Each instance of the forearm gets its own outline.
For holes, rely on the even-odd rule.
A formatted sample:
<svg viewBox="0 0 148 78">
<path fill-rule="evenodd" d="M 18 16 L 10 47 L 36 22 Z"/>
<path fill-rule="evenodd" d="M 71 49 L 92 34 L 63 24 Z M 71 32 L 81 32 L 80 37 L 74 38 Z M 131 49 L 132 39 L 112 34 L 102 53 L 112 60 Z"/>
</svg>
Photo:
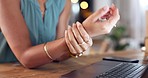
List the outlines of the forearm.
<svg viewBox="0 0 148 78">
<path fill-rule="evenodd" d="M 49 63 L 53 61 L 46 55 L 46 54 L 43 48 L 44 46 L 44 44 L 40 44 L 42 45 L 38 45 L 30 48 L 24 52 L 24 54 L 21 59 L 22 64 L 26 67 L 29 68 L 33 68 Z M 60 59 L 58 58 L 63 59 L 69 58 L 69 53 L 70 53 L 68 48 L 65 42 L 65 39 L 63 38 L 50 42 L 48 42 L 47 47 L 48 47 L 48 51 L 52 58 L 55 59 Z"/>
</svg>

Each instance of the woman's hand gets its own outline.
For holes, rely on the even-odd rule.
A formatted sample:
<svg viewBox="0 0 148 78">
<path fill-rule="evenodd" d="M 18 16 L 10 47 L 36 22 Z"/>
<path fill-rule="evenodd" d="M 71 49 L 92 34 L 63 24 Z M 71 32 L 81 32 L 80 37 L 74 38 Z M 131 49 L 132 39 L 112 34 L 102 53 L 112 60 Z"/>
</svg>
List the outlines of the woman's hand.
<svg viewBox="0 0 148 78">
<path fill-rule="evenodd" d="M 72 27 L 70 27 L 69 25 L 68 30 L 65 31 L 65 37 L 66 43 L 72 55 L 80 56 L 91 46 L 92 46 L 93 43 L 91 38 L 80 23 L 78 21 L 77 23 L 72 25 Z"/>
<path fill-rule="evenodd" d="M 120 17 L 118 9 L 114 6 L 116 5 L 112 5 L 110 8 L 107 6 L 97 11 L 87 18 L 83 23 L 83 25 L 86 30 L 91 37 L 94 37 L 95 36 L 109 33 L 116 24 L 120 18 Z M 98 20 L 103 18 L 105 18 L 108 20 L 102 21 Z"/>
</svg>

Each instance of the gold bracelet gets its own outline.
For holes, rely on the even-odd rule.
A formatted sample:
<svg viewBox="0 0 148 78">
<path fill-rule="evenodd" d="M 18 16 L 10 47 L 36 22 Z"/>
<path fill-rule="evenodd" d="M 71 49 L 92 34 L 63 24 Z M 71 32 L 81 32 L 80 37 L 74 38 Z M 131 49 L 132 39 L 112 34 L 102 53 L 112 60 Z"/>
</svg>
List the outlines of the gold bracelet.
<svg viewBox="0 0 148 78">
<path fill-rule="evenodd" d="M 52 60 L 53 60 L 53 59 L 50 55 L 47 49 L 47 43 L 45 43 L 44 46 L 44 50 L 47 56 Z"/>
</svg>

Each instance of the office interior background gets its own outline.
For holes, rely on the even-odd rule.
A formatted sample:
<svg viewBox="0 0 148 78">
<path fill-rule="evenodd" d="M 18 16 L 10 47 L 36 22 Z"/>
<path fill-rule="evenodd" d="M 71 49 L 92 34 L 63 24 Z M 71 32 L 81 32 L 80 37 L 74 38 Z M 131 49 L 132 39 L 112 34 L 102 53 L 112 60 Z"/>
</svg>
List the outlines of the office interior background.
<svg viewBox="0 0 148 78">
<path fill-rule="evenodd" d="M 94 54 L 98 53 L 100 54 L 105 53 L 109 53 L 128 50 L 144 51 L 145 49 L 144 43 L 145 39 L 145 38 L 148 33 L 146 35 L 146 24 L 148 21 L 147 19 L 146 21 L 146 12 L 148 9 L 148 4 L 147 0 L 71 0 L 72 3 L 71 16 L 69 24 L 71 25 L 72 23 L 77 21 L 82 22 L 90 15 L 97 10 L 106 5 L 111 6 L 112 3 L 114 3 L 119 9 L 121 17 L 118 23 L 117 22 L 117 27 L 112 30 L 110 34 L 103 35 L 93 38 L 94 43 L 92 47 L 90 48 L 86 54 Z"/>
</svg>

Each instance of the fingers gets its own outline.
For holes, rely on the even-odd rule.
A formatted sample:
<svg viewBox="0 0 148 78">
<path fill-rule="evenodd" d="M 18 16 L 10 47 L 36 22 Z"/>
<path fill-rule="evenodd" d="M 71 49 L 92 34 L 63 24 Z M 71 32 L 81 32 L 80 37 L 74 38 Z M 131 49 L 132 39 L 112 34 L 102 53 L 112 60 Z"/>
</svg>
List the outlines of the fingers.
<svg viewBox="0 0 148 78">
<path fill-rule="evenodd" d="M 90 44 L 91 47 L 92 43 L 88 41 L 90 41 L 91 38 L 90 37 L 84 28 L 81 23 L 77 22 L 76 24 L 77 24 L 78 31 L 79 31 L 82 37 L 85 42 L 89 42 Z"/>
<path fill-rule="evenodd" d="M 90 45 L 88 46 L 92 46 L 93 44 L 92 38 L 90 38 L 89 42 L 86 43 Z"/>
<path fill-rule="evenodd" d="M 72 29 L 72 31 L 76 40 L 78 44 L 83 50 L 83 51 L 87 50 L 87 49 L 89 46 L 87 43 L 86 44 L 78 30 L 78 27 L 77 29 L 76 24 L 73 24 Z"/>
<path fill-rule="evenodd" d="M 79 53 L 83 52 L 82 48 L 79 46 L 76 40 L 72 31 L 72 29 L 69 25 L 68 30 L 68 38 L 70 42 L 73 46 L 77 52 L 78 53 Z"/>
<path fill-rule="evenodd" d="M 85 50 L 86 51 L 91 45 L 92 47 L 92 43 L 93 43 L 91 38 L 90 38 L 88 34 L 83 27 L 80 23 L 78 25 L 81 25 L 79 28 L 79 30 L 77 25 L 78 24 L 73 24 L 73 26 L 68 28 L 67 32 L 66 30 L 65 33 L 65 40 L 68 47 L 71 53 L 76 55 L 81 56 Z M 88 42 L 85 42 L 86 41 Z"/>
<path fill-rule="evenodd" d="M 100 18 L 106 14 L 109 10 L 109 8 L 110 7 L 106 6 L 101 9 L 95 12 L 92 16 L 93 19 L 94 17 L 93 21 L 97 21 L 98 19 L 99 18 Z"/>
<path fill-rule="evenodd" d="M 76 26 L 76 24 L 73 24 L 72 29 L 72 31 L 79 44 L 82 44 L 84 41 L 79 32 Z"/>
<path fill-rule="evenodd" d="M 115 6 L 116 5 L 112 5 L 111 10 L 112 8 L 112 16 L 108 19 L 110 20 L 108 20 L 111 25 L 115 25 L 120 18 L 119 11 Z"/>
<path fill-rule="evenodd" d="M 110 9 L 105 15 L 100 18 L 103 19 L 107 19 L 108 20 L 112 14 L 112 12 L 111 7 Z"/>
<path fill-rule="evenodd" d="M 71 53 L 75 55 L 78 53 L 76 51 L 68 39 L 68 34 L 66 29 L 65 34 L 65 40 L 68 47 Z"/>
<path fill-rule="evenodd" d="M 110 17 L 107 19 L 108 20 L 101 23 L 105 26 L 104 28 L 106 31 L 105 32 L 109 33 L 113 27 L 114 27 L 119 20 L 120 18 L 119 11 L 115 6 L 113 3 L 110 9 Z M 103 26 L 102 25 L 102 27 L 103 27 Z M 106 26 L 107 26 L 107 27 L 106 28 Z"/>
</svg>

